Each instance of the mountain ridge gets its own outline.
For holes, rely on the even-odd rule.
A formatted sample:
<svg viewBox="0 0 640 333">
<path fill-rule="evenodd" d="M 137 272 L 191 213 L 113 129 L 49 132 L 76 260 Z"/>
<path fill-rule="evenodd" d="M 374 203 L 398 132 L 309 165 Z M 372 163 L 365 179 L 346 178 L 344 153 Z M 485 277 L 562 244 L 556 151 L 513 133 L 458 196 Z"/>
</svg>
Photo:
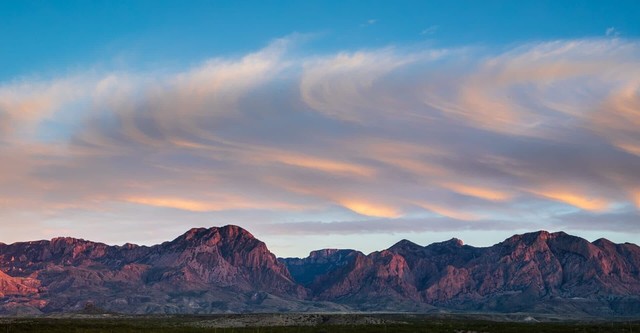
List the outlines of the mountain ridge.
<svg viewBox="0 0 640 333">
<path fill-rule="evenodd" d="M 132 244 L 114 245 L 67 237 L 0 245 L 0 315 L 39 314 L 79 311 L 89 303 L 109 311 L 127 313 L 192 313 L 314 311 L 465 311 L 582 313 L 597 316 L 620 315 L 640 315 L 640 247 L 631 243 L 617 244 L 603 238 L 592 242 L 561 232 L 540 231 L 511 236 L 502 242 L 486 247 L 473 247 L 456 238 L 423 246 L 403 239 L 388 248 L 367 254 L 352 249 L 324 249 L 312 251 L 306 258 L 277 258 L 264 243 L 239 226 L 228 225 L 223 227 L 193 228 L 172 240 L 149 246 Z"/>
</svg>

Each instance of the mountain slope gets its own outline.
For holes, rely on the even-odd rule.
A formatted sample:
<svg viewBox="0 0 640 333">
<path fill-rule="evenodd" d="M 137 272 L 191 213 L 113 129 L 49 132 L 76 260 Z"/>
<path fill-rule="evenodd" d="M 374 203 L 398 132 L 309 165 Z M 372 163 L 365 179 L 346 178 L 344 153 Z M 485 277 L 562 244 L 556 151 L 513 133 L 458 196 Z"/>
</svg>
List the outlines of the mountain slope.
<svg viewBox="0 0 640 333">
<path fill-rule="evenodd" d="M 425 305 L 462 310 L 512 312 L 525 311 L 556 312 L 579 312 L 594 315 L 625 314 L 640 314 L 640 284 L 639 247 L 632 244 L 615 244 L 603 239 L 591 243 L 581 238 L 564 234 L 541 231 L 511 237 L 503 242 L 487 248 L 477 248 L 465 245 L 456 239 L 423 247 L 406 240 L 401 241 L 386 250 L 365 255 L 357 254 L 336 257 L 336 253 L 351 253 L 345 250 L 332 250 L 323 260 L 333 263 L 312 278 L 293 273 L 295 279 L 310 289 L 310 294 L 313 299 L 335 301 L 370 310 L 386 310 L 390 309 L 415 310 Z M 303 259 L 281 259 L 294 272 L 317 271 L 318 251 Z M 410 305 L 400 301 L 412 301 Z"/>
<path fill-rule="evenodd" d="M 421 246 L 404 239 L 388 249 L 366 255 L 360 251 L 329 249 L 314 251 L 306 258 L 277 259 L 262 242 L 238 226 L 225 226 L 218 228 L 194 228 L 173 240 L 152 246 L 125 245 L 114 246 L 72 238 L 65 238 L 0 245 L 0 314 L 28 314 L 81 311 L 86 307 L 126 313 L 191 313 L 309 311 L 439 311 L 445 309 L 464 311 L 533 312 L 584 314 L 601 316 L 620 315 L 640 315 L 640 247 L 633 244 L 616 244 L 604 239 L 592 242 L 562 233 L 537 232 L 513 236 L 491 247 L 479 248 L 465 245 L 458 239 Z"/>
<path fill-rule="evenodd" d="M 0 269 L 7 278 L 0 274 L 0 292 L 6 304 L 11 304 L 22 297 L 41 300 L 38 311 L 49 312 L 81 310 L 87 303 L 109 310 L 133 313 L 201 313 L 231 311 L 256 311 L 260 310 L 314 308 L 298 301 L 305 298 L 305 289 L 294 282 L 286 269 L 267 248 L 264 243 L 254 238 L 248 231 L 236 226 L 227 226 L 219 228 L 200 228 L 191 230 L 172 241 L 150 247 L 133 245 L 113 246 L 70 238 L 57 238 L 53 240 L 0 245 Z M 20 288 L 19 282 L 25 279 L 33 281 L 31 289 Z"/>
</svg>

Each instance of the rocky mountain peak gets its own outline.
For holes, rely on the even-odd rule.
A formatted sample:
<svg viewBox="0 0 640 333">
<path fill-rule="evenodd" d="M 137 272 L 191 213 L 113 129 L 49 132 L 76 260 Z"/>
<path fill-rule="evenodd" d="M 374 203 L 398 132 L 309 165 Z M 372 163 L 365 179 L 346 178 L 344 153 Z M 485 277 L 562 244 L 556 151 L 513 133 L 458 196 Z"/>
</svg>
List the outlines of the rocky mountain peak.
<svg viewBox="0 0 640 333">
<path fill-rule="evenodd" d="M 182 235 L 182 237 L 186 240 L 190 240 L 194 239 L 199 238 L 213 230 L 217 229 L 218 228 L 213 228 L 209 229 L 202 227 L 198 227 L 200 228 L 192 228 Z"/>
<path fill-rule="evenodd" d="M 62 243 L 67 244 L 73 244 L 81 242 L 85 242 L 85 240 L 71 237 L 55 237 L 50 240 L 51 243 L 54 244 Z"/>
<path fill-rule="evenodd" d="M 339 251 L 339 249 L 331 248 L 329 249 L 323 249 L 311 251 L 309 255 L 309 258 L 317 259 L 330 257 L 331 256 L 335 254 Z"/>
<path fill-rule="evenodd" d="M 216 227 L 206 228 L 202 227 L 196 228 L 192 228 L 182 235 L 178 237 L 175 241 L 194 242 L 204 242 L 212 240 L 214 244 L 218 241 L 223 240 L 227 242 L 235 241 L 239 239 L 249 240 L 256 239 L 250 232 L 245 229 L 235 225 L 227 225 L 222 227 Z"/>
<path fill-rule="evenodd" d="M 413 242 L 406 239 L 403 239 L 398 242 L 389 248 L 390 251 L 414 251 L 423 249 L 423 247 Z"/>
<path fill-rule="evenodd" d="M 227 238 L 235 238 L 239 237 L 244 238 L 255 239 L 255 237 L 247 230 L 239 226 L 235 225 L 226 225 L 224 226 L 219 228 L 219 232 L 225 236 Z"/>
<path fill-rule="evenodd" d="M 433 243 L 425 247 L 426 248 L 436 250 L 450 251 L 457 252 L 457 250 L 463 247 L 464 245 L 463 241 L 457 238 L 452 238 L 448 240 L 440 242 Z"/>
<path fill-rule="evenodd" d="M 615 247 L 616 245 L 616 244 L 609 240 L 605 238 L 600 238 L 591 243 L 601 248 L 606 248 Z"/>
<path fill-rule="evenodd" d="M 460 247 L 464 245 L 464 242 L 460 239 L 454 237 L 444 243 L 449 244 L 453 246 Z"/>
</svg>

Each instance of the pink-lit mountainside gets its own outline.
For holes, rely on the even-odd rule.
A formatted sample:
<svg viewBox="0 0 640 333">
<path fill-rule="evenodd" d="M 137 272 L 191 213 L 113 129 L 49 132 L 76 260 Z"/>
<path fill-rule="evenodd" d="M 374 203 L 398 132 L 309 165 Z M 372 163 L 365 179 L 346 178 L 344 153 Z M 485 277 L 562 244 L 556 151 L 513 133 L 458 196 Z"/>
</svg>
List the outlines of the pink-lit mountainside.
<svg viewBox="0 0 640 333">
<path fill-rule="evenodd" d="M 7 315 L 84 311 L 87 307 L 128 314 L 314 311 L 452 311 L 527 312 L 601 316 L 640 315 L 640 247 L 631 243 L 618 244 L 602 239 L 593 242 L 563 233 L 536 232 L 513 236 L 494 246 L 483 248 L 469 246 L 456 239 L 424 246 L 403 240 L 388 249 L 366 255 L 358 251 L 329 249 L 314 251 L 306 258 L 277 259 L 262 242 L 240 227 L 230 226 L 192 229 L 172 241 L 149 247 L 136 245 L 112 246 L 79 239 L 65 238 L 0 245 L 0 314 Z"/>
</svg>

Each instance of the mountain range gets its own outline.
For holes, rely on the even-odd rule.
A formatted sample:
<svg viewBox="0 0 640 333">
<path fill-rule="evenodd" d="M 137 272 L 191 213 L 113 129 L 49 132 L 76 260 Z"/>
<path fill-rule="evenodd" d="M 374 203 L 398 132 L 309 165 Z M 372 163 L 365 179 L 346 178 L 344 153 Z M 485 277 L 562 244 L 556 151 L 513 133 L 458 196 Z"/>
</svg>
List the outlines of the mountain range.
<svg viewBox="0 0 640 333">
<path fill-rule="evenodd" d="M 516 235 L 490 247 L 472 247 L 457 239 L 422 246 L 404 239 L 387 249 L 368 254 L 348 249 L 325 249 L 311 252 L 307 258 L 276 258 L 263 242 L 241 227 L 228 225 L 223 227 L 194 228 L 173 240 L 152 246 L 128 244 L 117 246 L 71 238 L 0 244 L 0 315 L 35 315 L 64 312 L 82 312 L 88 309 L 131 314 L 150 314 L 254 312 L 320 312 L 381 311 L 436 312 L 449 311 L 546 313 L 597 316 L 640 316 L 640 247 L 632 243 L 617 244 L 601 238 L 593 242 L 561 232 L 551 233 L 544 231 Z"/>
</svg>

